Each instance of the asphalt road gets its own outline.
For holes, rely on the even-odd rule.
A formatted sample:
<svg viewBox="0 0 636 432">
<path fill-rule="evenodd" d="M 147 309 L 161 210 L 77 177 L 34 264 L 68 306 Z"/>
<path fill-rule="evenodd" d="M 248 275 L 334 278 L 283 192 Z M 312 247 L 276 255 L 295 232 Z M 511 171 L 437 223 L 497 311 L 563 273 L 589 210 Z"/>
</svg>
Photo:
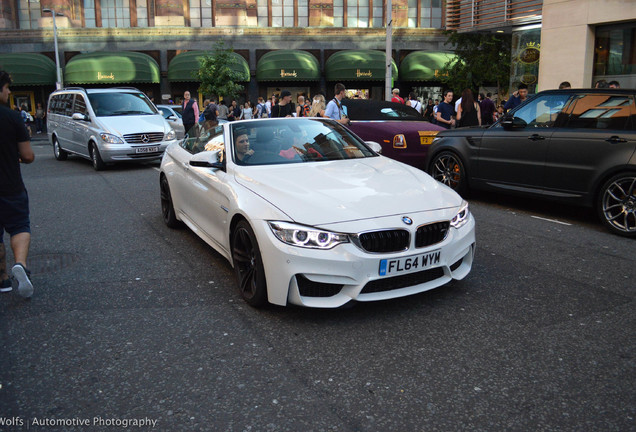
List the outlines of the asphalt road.
<svg viewBox="0 0 636 432">
<path fill-rule="evenodd" d="M 588 210 L 482 194 L 471 199 L 471 208 L 477 220 L 477 257 L 469 278 L 418 296 L 336 310 L 315 310 L 274 307 L 258 311 L 241 302 L 230 265 L 188 229 L 170 230 L 161 221 L 157 164 L 118 166 L 98 174 L 85 159 L 54 160 L 50 147 L 36 141 L 36 163 L 22 168 L 31 199 L 33 239 L 30 260 L 36 294 L 27 302 L 14 293 L 0 295 L 0 431 L 41 430 L 270 431 L 622 431 L 636 430 L 635 349 L 636 242 L 607 233 Z"/>
</svg>

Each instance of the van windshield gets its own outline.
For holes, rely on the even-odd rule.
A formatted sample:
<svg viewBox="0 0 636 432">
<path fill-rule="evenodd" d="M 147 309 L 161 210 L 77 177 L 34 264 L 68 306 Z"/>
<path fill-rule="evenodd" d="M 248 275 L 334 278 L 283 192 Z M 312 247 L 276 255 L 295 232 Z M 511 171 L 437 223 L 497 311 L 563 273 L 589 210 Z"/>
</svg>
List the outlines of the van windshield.
<svg viewBox="0 0 636 432">
<path fill-rule="evenodd" d="M 112 93 L 93 93 L 88 95 L 92 107 L 97 117 L 132 115 L 153 115 L 158 113 L 153 105 L 143 93 L 139 92 L 122 92 Z"/>
</svg>

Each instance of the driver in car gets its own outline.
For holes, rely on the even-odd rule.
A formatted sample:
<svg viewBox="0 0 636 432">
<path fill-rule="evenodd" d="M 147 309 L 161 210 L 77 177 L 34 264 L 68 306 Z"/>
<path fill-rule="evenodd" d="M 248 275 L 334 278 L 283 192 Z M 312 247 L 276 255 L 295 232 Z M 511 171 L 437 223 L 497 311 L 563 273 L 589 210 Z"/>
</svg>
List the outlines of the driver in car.
<svg viewBox="0 0 636 432">
<path fill-rule="evenodd" d="M 238 161 L 245 162 L 254 154 L 254 150 L 250 149 L 249 137 L 246 129 L 238 128 L 234 130 L 235 148 L 235 153 Z"/>
</svg>

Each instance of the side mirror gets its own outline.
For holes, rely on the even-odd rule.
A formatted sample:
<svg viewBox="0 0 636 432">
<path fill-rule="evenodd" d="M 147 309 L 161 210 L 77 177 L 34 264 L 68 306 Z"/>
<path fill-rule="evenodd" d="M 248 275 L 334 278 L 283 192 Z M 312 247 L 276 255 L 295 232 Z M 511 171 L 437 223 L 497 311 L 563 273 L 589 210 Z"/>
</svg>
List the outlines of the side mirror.
<svg viewBox="0 0 636 432">
<path fill-rule="evenodd" d="M 189 162 L 190 165 L 196 167 L 201 167 L 217 169 L 225 169 L 225 163 L 222 157 L 222 150 L 215 151 L 202 151 L 193 155 Z"/>
<path fill-rule="evenodd" d="M 75 113 L 70 117 L 74 120 L 86 121 L 90 121 L 90 117 L 86 114 L 79 113 Z"/>
<path fill-rule="evenodd" d="M 365 141 L 365 144 L 369 147 L 375 152 L 379 154 L 382 154 L 382 147 L 379 143 L 372 141 Z"/>
<path fill-rule="evenodd" d="M 522 119 L 518 117 L 514 117 L 511 115 L 505 115 L 500 123 L 505 130 L 520 129 L 527 127 L 527 123 Z"/>
<path fill-rule="evenodd" d="M 177 117 L 174 115 L 168 115 L 170 116 L 166 117 L 167 120 L 171 120 L 173 121 L 177 120 Z"/>
</svg>

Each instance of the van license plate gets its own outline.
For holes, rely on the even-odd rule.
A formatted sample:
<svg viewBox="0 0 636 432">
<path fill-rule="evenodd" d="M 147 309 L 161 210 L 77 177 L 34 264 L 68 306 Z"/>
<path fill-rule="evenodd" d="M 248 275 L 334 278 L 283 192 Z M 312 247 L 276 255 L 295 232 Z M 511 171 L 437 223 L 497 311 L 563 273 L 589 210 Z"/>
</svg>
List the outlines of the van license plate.
<svg viewBox="0 0 636 432">
<path fill-rule="evenodd" d="M 380 261 L 379 272 L 379 276 L 385 276 L 411 272 L 419 270 L 423 270 L 434 266 L 440 263 L 441 254 L 440 250 L 430 252 L 397 259 L 383 259 Z"/>
<path fill-rule="evenodd" d="M 135 153 L 139 154 L 144 153 L 151 153 L 160 151 L 158 146 L 154 146 L 152 147 L 139 147 L 135 148 Z"/>
</svg>

